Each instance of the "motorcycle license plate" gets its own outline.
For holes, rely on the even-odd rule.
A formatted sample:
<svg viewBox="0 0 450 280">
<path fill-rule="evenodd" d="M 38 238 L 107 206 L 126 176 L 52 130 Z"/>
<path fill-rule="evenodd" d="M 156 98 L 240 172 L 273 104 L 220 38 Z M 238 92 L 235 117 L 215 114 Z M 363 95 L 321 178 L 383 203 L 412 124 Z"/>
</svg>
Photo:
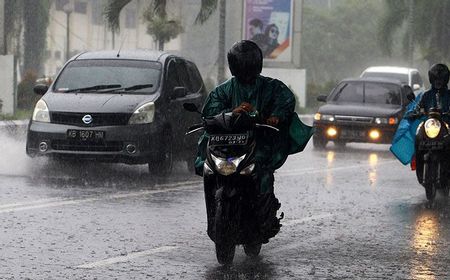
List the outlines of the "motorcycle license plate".
<svg viewBox="0 0 450 280">
<path fill-rule="evenodd" d="M 209 140 L 209 144 L 212 145 L 216 146 L 227 145 L 246 145 L 248 141 L 248 134 L 223 134 L 219 135 L 211 135 Z"/>
<path fill-rule="evenodd" d="M 75 139 L 84 141 L 89 140 L 100 140 L 104 139 L 105 135 L 105 131 L 87 130 L 78 130 L 70 129 L 68 130 L 67 131 L 67 138 L 71 139 Z"/>
</svg>

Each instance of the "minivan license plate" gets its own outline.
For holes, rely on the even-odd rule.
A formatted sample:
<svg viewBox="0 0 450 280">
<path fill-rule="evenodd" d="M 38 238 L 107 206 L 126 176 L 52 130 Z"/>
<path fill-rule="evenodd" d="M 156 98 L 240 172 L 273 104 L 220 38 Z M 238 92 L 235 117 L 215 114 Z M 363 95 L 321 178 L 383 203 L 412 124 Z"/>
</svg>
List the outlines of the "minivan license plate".
<svg viewBox="0 0 450 280">
<path fill-rule="evenodd" d="M 67 137 L 70 139 L 76 139 L 85 141 L 88 140 L 99 140 L 104 139 L 105 135 L 105 131 L 87 130 L 77 130 L 69 129 L 71 130 L 67 130 Z"/>
<path fill-rule="evenodd" d="M 212 145 L 218 146 L 223 145 L 246 145 L 248 140 L 248 134 L 222 134 L 218 135 L 211 135 L 210 137 L 209 144 Z"/>
</svg>

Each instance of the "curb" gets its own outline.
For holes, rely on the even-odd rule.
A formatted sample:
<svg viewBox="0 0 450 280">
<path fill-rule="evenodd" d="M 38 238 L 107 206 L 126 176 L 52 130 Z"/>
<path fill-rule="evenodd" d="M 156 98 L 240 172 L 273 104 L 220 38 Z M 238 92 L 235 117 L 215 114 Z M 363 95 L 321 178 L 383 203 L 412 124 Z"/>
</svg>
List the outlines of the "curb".
<svg viewBox="0 0 450 280">
<path fill-rule="evenodd" d="M 5 121 L 0 121 L 0 133 L 4 133 L 4 132 L 8 135 L 14 136 L 21 135 L 26 135 L 27 128 L 29 121 L 30 120 L 9 120 Z"/>
</svg>

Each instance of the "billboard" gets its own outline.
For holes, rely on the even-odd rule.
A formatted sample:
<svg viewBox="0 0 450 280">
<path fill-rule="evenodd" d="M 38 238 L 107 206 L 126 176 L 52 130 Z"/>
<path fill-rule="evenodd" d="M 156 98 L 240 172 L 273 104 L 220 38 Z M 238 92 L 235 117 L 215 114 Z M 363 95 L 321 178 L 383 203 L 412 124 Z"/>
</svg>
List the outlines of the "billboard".
<svg viewBox="0 0 450 280">
<path fill-rule="evenodd" d="M 262 51 L 265 59 L 282 62 L 292 62 L 292 26 L 293 4 L 293 0 L 244 0 L 244 39 L 251 40 L 258 44 Z"/>
</svg>

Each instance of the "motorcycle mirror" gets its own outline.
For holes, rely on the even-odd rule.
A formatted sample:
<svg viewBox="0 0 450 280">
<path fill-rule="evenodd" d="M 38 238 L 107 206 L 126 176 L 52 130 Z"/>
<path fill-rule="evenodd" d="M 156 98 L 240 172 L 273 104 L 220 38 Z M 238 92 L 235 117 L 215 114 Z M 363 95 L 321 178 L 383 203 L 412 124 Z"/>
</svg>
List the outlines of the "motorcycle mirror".
<svg viewBox="0 0 450 280">
<path fill-rule="evenodd" d="M 195 112 L 200 113 L 197 107 L 194 103 L 183 103 L 183 108 L 188 111 L 191 112 Z"/>
</svg>

